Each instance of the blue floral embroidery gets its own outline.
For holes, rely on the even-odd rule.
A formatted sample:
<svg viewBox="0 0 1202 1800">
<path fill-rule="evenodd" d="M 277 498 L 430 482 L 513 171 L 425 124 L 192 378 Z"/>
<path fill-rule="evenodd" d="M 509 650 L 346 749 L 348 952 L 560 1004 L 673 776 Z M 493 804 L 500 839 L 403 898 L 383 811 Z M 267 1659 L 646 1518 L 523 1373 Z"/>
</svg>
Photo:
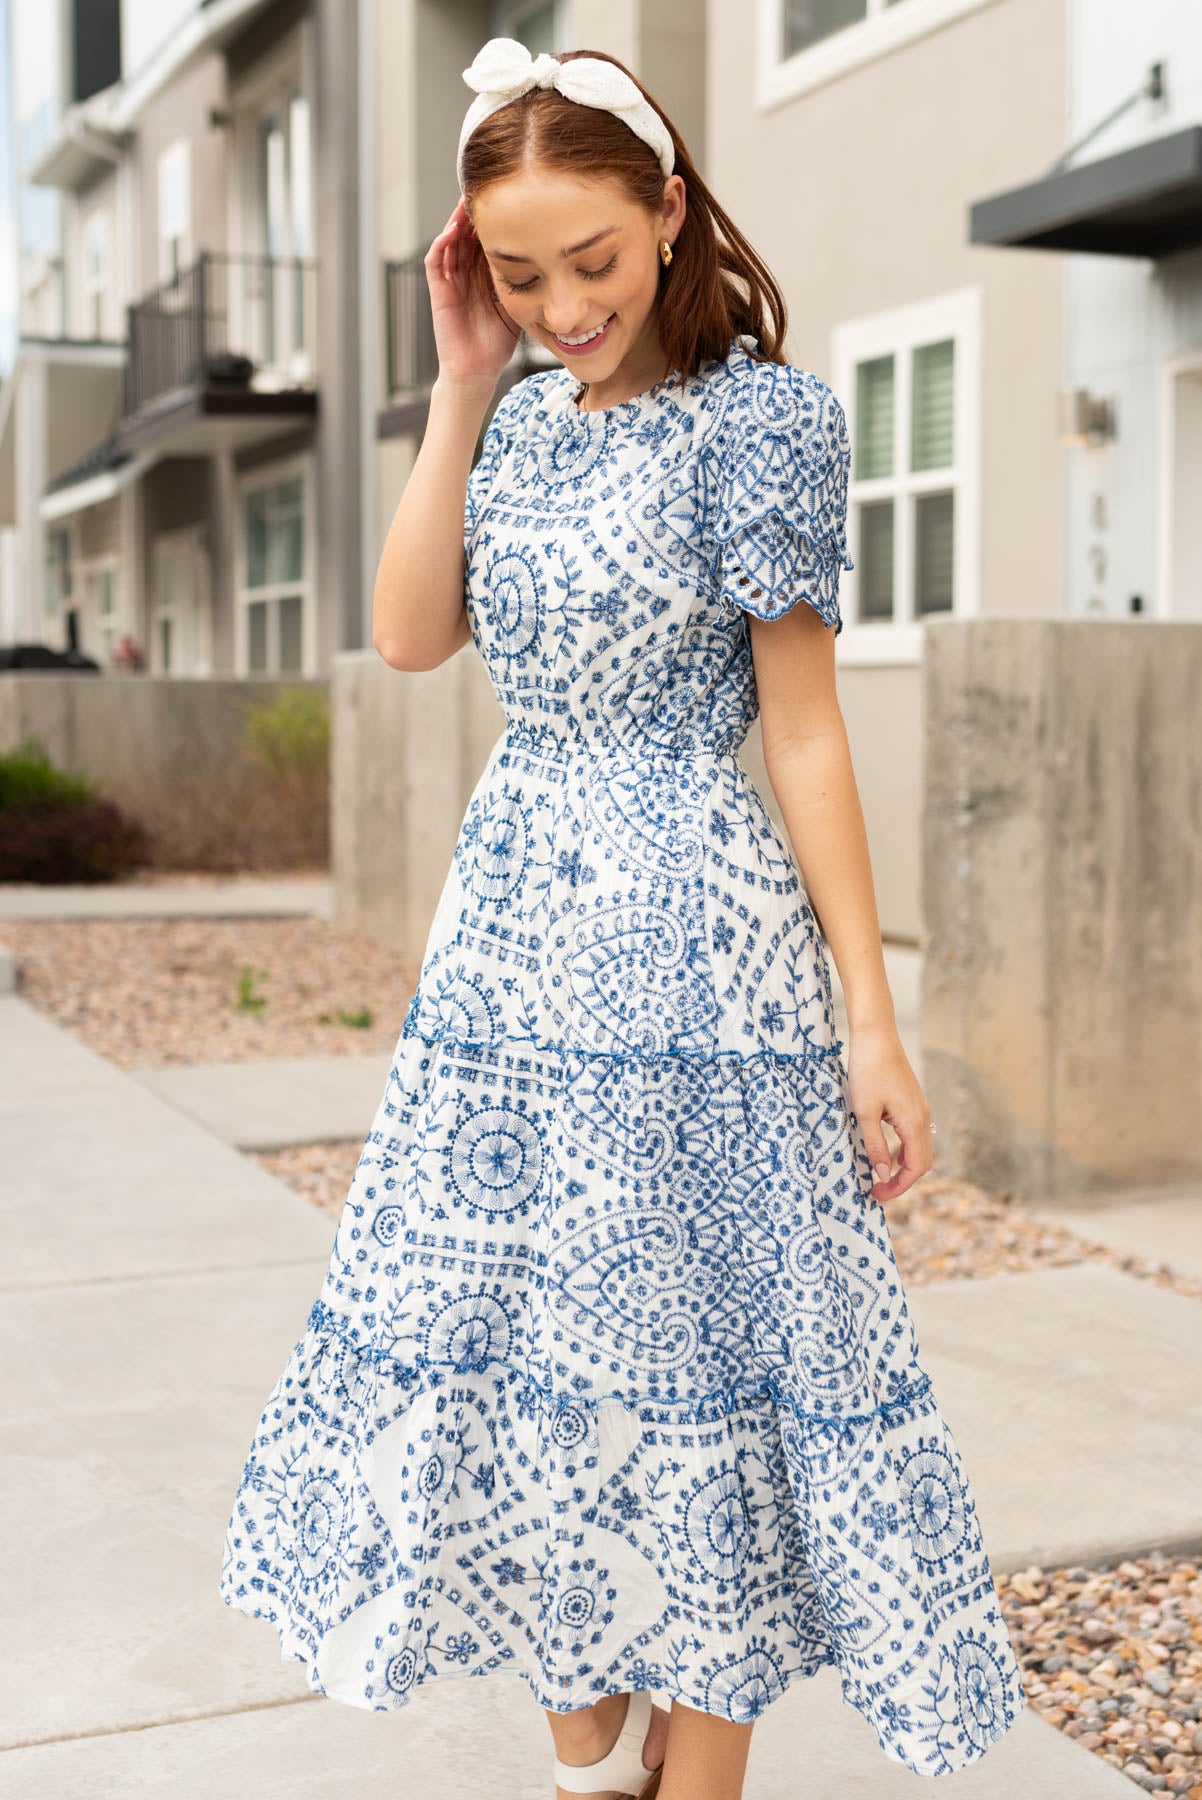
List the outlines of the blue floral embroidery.
<svg viewBox="0 0 1202 1800">
<path fill-rule="evenodd" d="M 507 721 L 468 803 L 386 1085 L 343 1207 L 322 1288 L 261 1415 L 229 1518 L 219 1589 L 227 1604 L 274 1622 L 282 1655 L 304 1662 L 312 1690 L 377 1711 L 404 1705 L 424 1681 L 515 1671 L 542 1705 L 568 1711 L 606 1693 L 653 1687 L 732 1720 L 752 1721 L 790 1685 L 830 1663 L 890 1759 L 934 1777 L 978 1759 L 1026 1704 L 964 1468 L 925 1370 L 845 1078 L 825 946 L 793 859 L 736 754 L 758 709 L 746 613 L 773 618 L 803 599 L 835 626 L 846 550 L 847 429 L 840 403 L 812 373 L 756 360 L 746 339 L 682 388 L 673 378 L 606 412 L 580 413 L 568 371 L 529 376 L 502 399 L 467 487 L 464 600 Z"/>
</svg>

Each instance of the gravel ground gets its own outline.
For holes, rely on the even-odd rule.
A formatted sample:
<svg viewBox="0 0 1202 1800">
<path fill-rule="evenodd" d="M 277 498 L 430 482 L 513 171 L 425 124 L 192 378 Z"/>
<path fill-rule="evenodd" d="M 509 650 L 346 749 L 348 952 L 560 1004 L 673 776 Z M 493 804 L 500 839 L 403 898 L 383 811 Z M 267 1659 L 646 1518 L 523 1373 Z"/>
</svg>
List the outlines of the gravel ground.
<svg viewBox="0 0 1202 1800">
<path fill-rule="evenodd" d="M 1039 1569 L 997 1577 L 999 1596 L 1023 1671 L 1025 1689 L 1033 1707 L 1077 1743 L 1123 1771 L 1141 1790 L 1202 1798 L 1202 1579 L 1197 1561 L 1153 1554 L 1098 1568 Z"/>
<path fill-rule="evenodd" d="M 0 937 L 17 960 L 20 997 L 49 1014 L 114 1063 L 125 1068 L 337 1054 L 385 1054 L 394 1048 L 418 971 L 408 959 L 372 941 L 313 917 L 252 919 L 182 919 L 3 921 Z"/>
</svg>

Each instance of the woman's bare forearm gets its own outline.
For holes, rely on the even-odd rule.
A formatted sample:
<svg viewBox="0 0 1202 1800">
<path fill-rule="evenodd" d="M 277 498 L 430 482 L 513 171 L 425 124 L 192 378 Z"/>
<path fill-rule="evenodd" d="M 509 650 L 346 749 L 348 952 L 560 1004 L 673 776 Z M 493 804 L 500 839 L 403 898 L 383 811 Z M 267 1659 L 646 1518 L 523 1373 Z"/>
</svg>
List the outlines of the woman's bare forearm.
<svg viewBox="0 0 1202 1800">
<path fill-rule="evenodd" d="M 375 580 L 373 599 L 373 644 L 388 663 L 399 669 L 428 669 L 437 666 L 465 641 L 463 535 L 467 481 L 479 432 L 496 383 L 455 383 L 440 376 L 433 385 L 425 434 L 386 537 Z"/>
<path fill-rule="evenodd" d="M 865 824 L 846 734 L 842 728 L 795 740 L 766 761 L 770 783 L 784 819 L 808 895 L 838 970 L 850 1029 L 866 1030 L 880 1026 L 895 1028 L 895 1012 L 885 968 Z"/>
</svg>

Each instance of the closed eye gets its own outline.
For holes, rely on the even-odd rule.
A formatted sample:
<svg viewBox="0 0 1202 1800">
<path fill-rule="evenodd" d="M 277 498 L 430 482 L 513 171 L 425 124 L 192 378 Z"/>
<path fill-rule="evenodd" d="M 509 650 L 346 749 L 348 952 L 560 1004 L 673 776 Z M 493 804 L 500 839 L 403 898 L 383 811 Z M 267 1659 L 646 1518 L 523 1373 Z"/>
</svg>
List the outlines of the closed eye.
<svg viewBox="0 0 1202 1800">
<path fill-rule="evenodd" d="M 616 266 L 618 259 L 617 252 L 608 262 L 598 269 L 581 269 L 577 272 L 586 280 L 598 280 L 611 273 Z M 529 291 L 536 285 L 539 277 L 536 275 L 521 283 L 515 283 L 502 273 L 501 281 L 506 291 L 517 294 Z"/>
</svg>

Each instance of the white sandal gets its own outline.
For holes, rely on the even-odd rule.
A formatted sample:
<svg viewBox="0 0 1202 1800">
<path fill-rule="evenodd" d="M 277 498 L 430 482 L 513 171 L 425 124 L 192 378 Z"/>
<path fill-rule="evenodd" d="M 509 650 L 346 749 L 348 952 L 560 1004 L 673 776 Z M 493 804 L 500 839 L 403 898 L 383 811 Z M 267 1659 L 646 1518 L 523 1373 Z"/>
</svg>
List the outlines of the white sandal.
<svg viewBox="0 0 1202 1800">
<path fill-rule="evenodd" d="M 623 1725 L 617 1740 L 605 1757 L 588 1766 L 569 1765 L 554 1758 L 555 1783 L 566 1792 L 577 1794 L 611 1791 L 634 1796 L 636 1800 L 653 1800 L 659 1789 L 663 1765 L 649 1771 L 643 1763 L 642 1753 L 652 1718 L 653 1708 L 650 1692 L 634 1691 L 629 1698 Z"/>
</svg>

